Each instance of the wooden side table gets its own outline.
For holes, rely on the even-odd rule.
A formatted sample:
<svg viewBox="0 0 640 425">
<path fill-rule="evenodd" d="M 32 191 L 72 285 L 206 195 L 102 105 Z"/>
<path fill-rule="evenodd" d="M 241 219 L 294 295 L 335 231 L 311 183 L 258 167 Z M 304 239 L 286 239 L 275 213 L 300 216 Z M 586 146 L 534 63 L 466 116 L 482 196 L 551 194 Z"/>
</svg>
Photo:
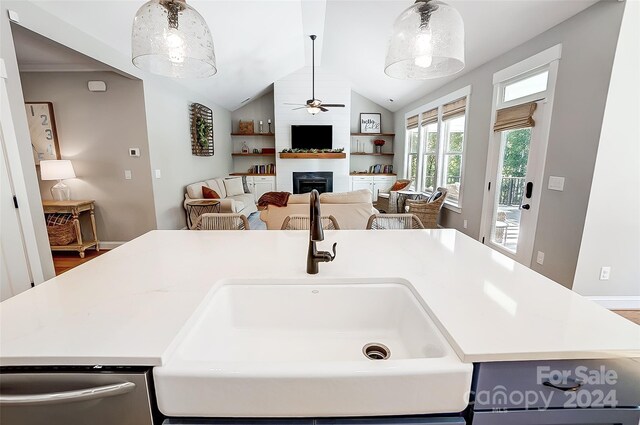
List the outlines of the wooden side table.
<svg viewBox="0 0 640 425">
<path fill-rule="evenodd" d="M 186 208 L 187 222 L 189 229 L 193 230 L 193 227 L 199 216 L 205 213 L 220 213 L 220 201 L 216 199 L 203 199 L 201 200 L 192 200 L 186 202 Z"/>
<path fill-rule="evenodd" d="M 53 201 L 46 200 L 42 202 L 45 214 L 55 213 L 62 214 L 72 214 L 76 237 L 76 243 L 67 245 L 51 245 L 52 251 L 78 251 L 80 258 L 84 258 L 86 249 L 95 246 L 96 251 L 99 251 L 99 243 L 97 235 L 96 225 L 94 211 L 94 207 L 95 201 L 91 200 L 83 200 Z M 79 217 L 84 212 L 89 212 L 90 216 L 92 232 L 93 232 L 93 241 L 83 241 L 81 227 Z"/>
</svg>

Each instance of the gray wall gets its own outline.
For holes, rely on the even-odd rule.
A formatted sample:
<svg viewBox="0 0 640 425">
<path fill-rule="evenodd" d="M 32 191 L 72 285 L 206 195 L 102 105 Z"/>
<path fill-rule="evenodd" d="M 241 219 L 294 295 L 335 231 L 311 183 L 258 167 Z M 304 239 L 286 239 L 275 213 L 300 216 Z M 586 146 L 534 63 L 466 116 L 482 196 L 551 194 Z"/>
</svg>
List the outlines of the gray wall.
<svg viewBox="0 0 640 425">
<path fill-rule="evenodd" d="M 351 95 L 351 132 L 354 133 L 359 132 L 360 113 L 381 113 L 381 120 L 382 132 L 389 133 L 393 133 L 395 127 L 394 114 L 390 111 L 367 98 L 352 90 Z"/>
<path fill-rule="evenodd" d="M 640 87 L 640 3 L 627 1 L 612 72 L 611 83 L 607 99 L 591 191 L 573 289 L 583 295 L 594 296 L 607 301 L 606 296 L 625 299 L 634 298 L 626 307 L 640 308 L 640 220 L 640 120 L 640 103 L 639 99 Z M 611 278 L 607 281 L 598 280 L 601 266 L 611 266 Z"/>
<path fill-rule="evenodd" d="M 559 43 L 563 44 L 562 57 L 559 67 L 544 176 L 545 188 L 549 175 L 565 176 L 565 191 L 559 192 L 543 189 L 534 248 L 534 253 L 539 250 L 545 252 L 545 265 L 532 264 L 533 269 L 568 287 L 572 285 L 585 217 L 611 69 L 624 6 L 624 2 L 600 2 L 566 21 L 499 57 L 475 69 L 395 113 L 397 136 L 395 166 L 401 166 L 404 153 L 404 113 L 468 85 L 472 85 L 469 111 L 464 196 L 461 214 L 444 209 L 442 225 L 462 231 L 477 239 L 481 232 L 480 226 L 492 106 L 492 79 L 494 73 Z M 468 219 L 468 228 L 464 229 L 462 223 Z"/>
<path fill-rule="evenodd" d="M 254 131 L 259 133 L 259 121 L 263 120 L 263 131 L 268 132 L 269 128 L 267 120 L 271 118 L 271 132 L 275 133 L 275 125 L 274 92 L 270 91 L 246 104 L 242 107 L 237 109 L 231 113 L 231 126 L 233 132 L 239 132 L 239 121 L 254 121 Z M 231 146 L 234 152 L 240 152 L 245 141 L 250 150 L 275 147 L 275 138 L 272 136 L 255 136 L 249 137 L 235 136 L 231 138 Z M 232 170 L 235 172 L 247 172 L 249 168 L 255 165 L 260 165 L 275 164 L 276 160 L 275 156 L 269 156 L 267 157 L 234 157 Z"/>
<path fill-rule="evenodd" d="M 65 182 L 70 186 L 73 199 L 94 199 L 96 203 L 96 220 L 100 241 L 128 241 L 156 227 L 143 89 L 142 81 L 128 78 L 109 72 L 40 72 L 36 73 L 20 73 L 25 102 L 48 101 L 53 103 L 61 157 L 71 160 L 78 178 Z M 86 86 L 89 80 L 106 81 L 107 92 L 90 92 Z M 51 199 L 50 189 L 56 182 L 39 180 L 42 199 Z M 128 147 L 139 147 L 141 157 L 129 157 Z M 124 169 L 132 170 L 132 180 L 124 180 Z"/>
<path fill-rule="evenodd" d="M 166 79 L 159 80 L 152 78 L 144 80 L 145 103 L 146 107 L 152 172 L 160 170 L 161 178 L 153 178 L 153 186 L 157 225 L 158 229 L 179 229 L 186 226 L 184 210 L 182 204 L 184 198 L 185 186 L 191 183 L 229 174 L 231 167 L 231 120 L 229 111 L 216 105 L 204 95 L 190 92 Z M 191 150 L 189 115 L 189 105 L 194 102 L 200 103 L 212 109 L 214 125 L 214 156 L 204 157 L 192 155 Z"/>
</svg>

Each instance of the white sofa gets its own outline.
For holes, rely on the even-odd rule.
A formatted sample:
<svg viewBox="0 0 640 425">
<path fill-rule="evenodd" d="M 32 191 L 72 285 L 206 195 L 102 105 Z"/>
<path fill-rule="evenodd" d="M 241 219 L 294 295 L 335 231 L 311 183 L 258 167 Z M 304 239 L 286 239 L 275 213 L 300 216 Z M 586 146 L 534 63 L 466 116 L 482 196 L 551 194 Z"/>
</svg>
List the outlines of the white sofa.
<svg viewBox="0 0 640 425">
<path fill-rule="evenodd" d="M 202 192 L 202 187 L 205 186 L 217 192 L 220 197 L 220 212 L 233 213 L 241 213 L 248 217 L 253 212 L 257 211 L 253 193 L 245 193 L 228 196 L 224 181 L 232 178 L 216 178 L 190 184 L 186 186 L 185 200 L 183 204 L 186 210 L 186 203 L 191 200 L 205 199 Z M 241 180 L 241 177 L 234 177 L 236 178 Z"/>
<path fill-rule="evenodd" d="M 339 193 L 324 193 L 320 194 L 321 213 L 323 216 L 328 215 L 332 215 L 336 218 L 341 230 L 365 229 L 370 216 L 379 212 L 373 207 L 371 190 L 366 189 L 356 191 Z M 265 222 L 268 230 L 280 230 L 284 220 L 288 215 L 298 214 L 309 215 L 310 193 L 304 194 L 294 194 L 290 195 L 287 206 L 281 207 L 270 205 L 260 213 L 261 220 Z"/>
</svg>

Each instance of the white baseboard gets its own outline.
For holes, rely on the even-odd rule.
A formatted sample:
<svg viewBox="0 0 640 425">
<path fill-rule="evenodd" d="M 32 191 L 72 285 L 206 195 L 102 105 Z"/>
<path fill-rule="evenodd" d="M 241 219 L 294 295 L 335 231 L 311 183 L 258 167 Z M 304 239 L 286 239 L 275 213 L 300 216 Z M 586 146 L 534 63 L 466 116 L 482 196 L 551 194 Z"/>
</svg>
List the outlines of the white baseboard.
<svg viewBox="0 0 640 425">
<path fill-rule="evenodd" d="M 107 250 L 117 248 L 127 242 L 124 241 L 100 241 L 99 244 L 99 248 Z"/>
<path fill-rule="evenodd" d="M 608 309 L 613 310 L 640 310 L 640 296 L 585 296 L 589 299 Z"/>
</svg>

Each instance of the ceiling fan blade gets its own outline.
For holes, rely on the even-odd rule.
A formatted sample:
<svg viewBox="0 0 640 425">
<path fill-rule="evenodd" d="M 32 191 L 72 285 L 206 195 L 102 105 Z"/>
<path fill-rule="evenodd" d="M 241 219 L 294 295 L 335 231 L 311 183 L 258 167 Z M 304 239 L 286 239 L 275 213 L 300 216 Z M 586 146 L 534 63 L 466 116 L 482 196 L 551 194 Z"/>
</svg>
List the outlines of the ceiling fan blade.
<svg viewBox="0 0 640 425">
<path fill-rule="evenodd" d="M 297 110 L 304 109 L 308 108 L 306 106 L 302 106 L 300 107 L 294 108 L 291 110 Z"/>
<path fill-rule="evenodd" d="M 307 105 L 296 103 L 282 103 L 285 105 L 301 106 L 305 106 Z"/>
<path fill-rule="evenodd" d="M 322 106 L 325 107 L 345 107 L 345 105 L 343 104 L 324 104 L 323 102 Z"/>
<path fill-rule="evenodd" d="M 323 112 L 327 112 L 330 111 L 323 106 L 319 106 L 319 109 Z"/>
</svg>

